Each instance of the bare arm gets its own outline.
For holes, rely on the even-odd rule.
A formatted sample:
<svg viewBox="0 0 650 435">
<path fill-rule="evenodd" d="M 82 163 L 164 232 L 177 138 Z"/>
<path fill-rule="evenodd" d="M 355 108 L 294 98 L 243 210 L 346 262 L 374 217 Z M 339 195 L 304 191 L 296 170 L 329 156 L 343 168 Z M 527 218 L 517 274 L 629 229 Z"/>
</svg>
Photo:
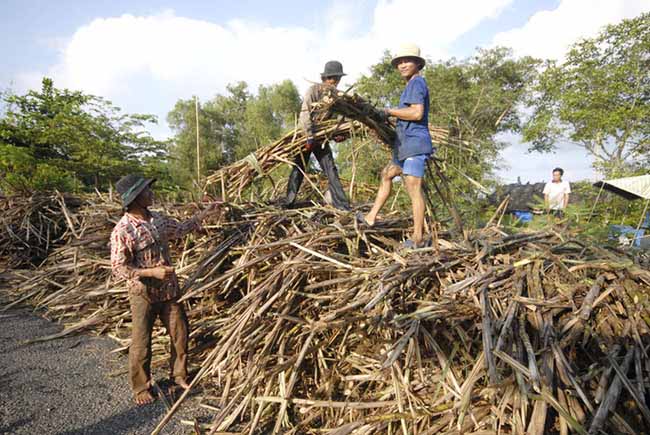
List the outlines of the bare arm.
<svg viewBox="0 0 650 435">
<path fill-rule="evenodd" d="M 218 201 L 215 201 L 203 210 L 194 215 L 193 217 L 182 222 L 179 221 L 170 217 L 165 217 L 165 231 L 169 240 L 179 239 L 194 231 L 198 231 L 202 229 L 201 223 L 211 214 L 217 211 L 222 202 Z"/>
<path fill-rule="evenodd" d="M 419 121 L 423 119 L 424 113 L 424 104 L 413 104 L 409 106 L 402 108 L 391 108 L 385 109 L 386 114 L 390 116 L 394 116 L 401 120 L 410 121 Z"/>
<path fill-rule="evenodd" d="M 569 198 L 569 193 L 565 193 L 564 196 L 563 200 L 564 198 L 563 208 L 566 208 L 568 206 Z"/>
</svg>

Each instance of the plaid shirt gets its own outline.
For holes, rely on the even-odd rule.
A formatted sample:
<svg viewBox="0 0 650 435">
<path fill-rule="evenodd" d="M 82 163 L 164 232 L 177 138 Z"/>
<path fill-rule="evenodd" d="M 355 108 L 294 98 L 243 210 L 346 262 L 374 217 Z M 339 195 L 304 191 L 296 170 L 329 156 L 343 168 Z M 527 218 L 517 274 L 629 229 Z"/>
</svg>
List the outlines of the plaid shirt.
<svg viewBox="0 0 650 435">
<path fill-rule="evenodd" d="M 162 281 L 152 278 L 139 278 L 136 269 L 150 268 L 162 266 L 171 266 L 171 260 L 169 252 L 169 240 L 181 238 L 190 232 L 202 228 L 196 217 L 182 222 L 152 211 L 149 220 L 142 220 L 126 213 L 122 217 L 113 230 L 111 236 L 111 264 L 114 275 L 118 278 L 125 279 L 130 294 L 141 295 L 153 303 L 171 300 L 180 296 L 180 289 L 177 276 L 175 274 L 169 279 Z"/>
</svg>

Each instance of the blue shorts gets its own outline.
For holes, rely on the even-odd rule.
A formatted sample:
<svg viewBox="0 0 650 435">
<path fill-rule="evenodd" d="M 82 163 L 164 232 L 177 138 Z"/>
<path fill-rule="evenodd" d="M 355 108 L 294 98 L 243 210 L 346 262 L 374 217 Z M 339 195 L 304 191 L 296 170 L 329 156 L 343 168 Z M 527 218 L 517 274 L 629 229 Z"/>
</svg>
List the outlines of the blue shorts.
<svg viewBox="0 0 650 435">
<path fill-rule="evenodd" d="M 394 156 L 392 163 L 398 166 L 402 169 L 403 175 L 414 176 L 414 177 L 423 178 L 425 173 L 426 165 L 427 160 L 430 158 L 430 154 L 418 154 L 420 155 L 411 156 L 404 160 L 399 160 Z"/>
</svg>

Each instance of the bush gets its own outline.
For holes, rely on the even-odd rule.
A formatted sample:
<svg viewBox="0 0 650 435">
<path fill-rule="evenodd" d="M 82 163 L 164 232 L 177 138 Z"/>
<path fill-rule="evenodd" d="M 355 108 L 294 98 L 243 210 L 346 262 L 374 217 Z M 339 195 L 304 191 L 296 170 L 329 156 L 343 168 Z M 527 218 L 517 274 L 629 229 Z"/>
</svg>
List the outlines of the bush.
<svg viewBox="0 0 650 435">
<path fill-rule="evenodd" d="M 80 183 L 71 172 L 43 163 L 41 163 L 36 165 L 35 171 L 31 175 L 29 182 L 31 190 L 42 191 L 51 191 L 56 190 L 68 192 L 75 192 L 80 185 Z"/>
</svg>

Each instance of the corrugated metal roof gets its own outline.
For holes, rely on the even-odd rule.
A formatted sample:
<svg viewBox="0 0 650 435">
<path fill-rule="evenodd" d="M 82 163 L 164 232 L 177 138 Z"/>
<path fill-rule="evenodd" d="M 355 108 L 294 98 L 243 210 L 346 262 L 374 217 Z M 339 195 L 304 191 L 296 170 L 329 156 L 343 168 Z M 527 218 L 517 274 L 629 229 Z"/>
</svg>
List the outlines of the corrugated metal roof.
<svg viewBox="0 0 650 435">
<path fill-rule="evenodd" d="M 650 200 L 650 175 L 644 175 L 642 176 L 629 177 L 609 180 L 600 181 L 593 184 L 595 186 L 619 195 L 629 200 L 642 199 Z"/>
</svg>

